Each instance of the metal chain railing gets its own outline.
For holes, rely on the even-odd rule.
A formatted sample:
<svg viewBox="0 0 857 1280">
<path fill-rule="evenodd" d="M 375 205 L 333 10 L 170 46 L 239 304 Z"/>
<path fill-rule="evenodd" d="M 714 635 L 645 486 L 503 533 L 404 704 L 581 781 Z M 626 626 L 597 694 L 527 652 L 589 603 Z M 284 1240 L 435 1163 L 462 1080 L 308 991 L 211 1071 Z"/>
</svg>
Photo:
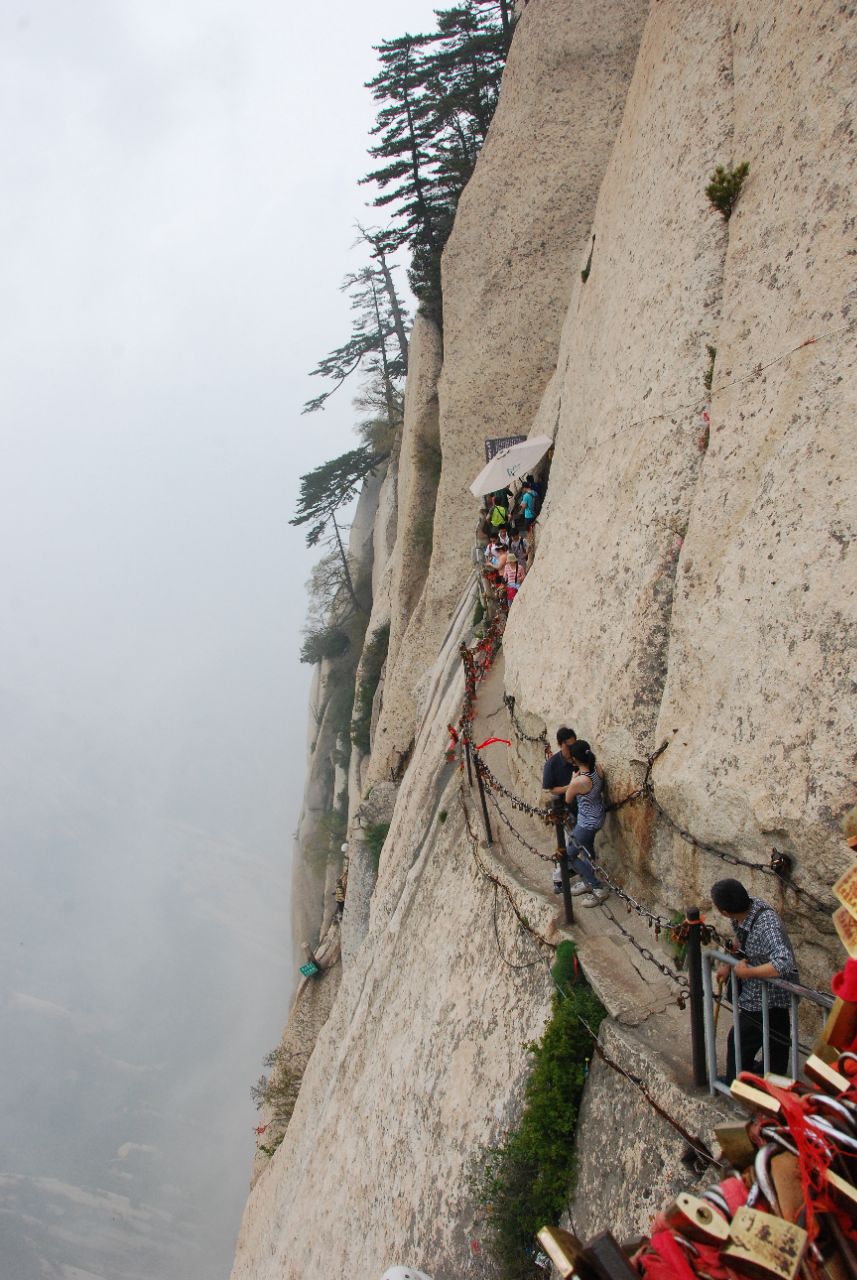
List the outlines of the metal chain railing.
<svg viewBox="0 0 857 1280">
<path fill-rule="evenodd" d="M 517 737 L 523 741 L 542 744 L 548 753 L 551 745 L 544 731 L 536 735 L 531 735 L 526 732 L 517 717 L 515 710 L 515 696 L 503 693 L 503 701 L 508 711 L 513 728 Z"/>
<path fill-rule="evenodd" d="M 555 859 L 553 854 L 545 854 L 532 845 L 516 828 L 501 808 L 493 790 L 489 787 L 486 793 L 501 821 L 525 849 L 541 860 L 547 862 L 553 862 Z"/>
<path fill-rule="evenodd" d="M 691 846 L 716 857 L 726 864 L 748 868 L 775 880 L 783 886 L 811 903 L 814 909 L 828 917 L 839 904 L 833 901 L 826 902 L 810 891 L 795 883 L 772 866 L 745 859 L 700 839 L 684 828 L 666 811 L 654 793 L 654 788 L 650 787 L 648 793 L 649 798 L 657 811 L 674 833 Z M 774 857 L 781 858 L 779 851 L 775 850 Z"/>
<path fill-rule="evenodd" d="M 663 820 L 678 837 L 695 848 L 719 859 L 728 865 L 745 867 L 774 880 L 811 905 L 813 909 L 828 918 L 838 904 L 833 901 L 827 901 L 790 879 L 791 859 L 775 848 L 772 852 L 771 864 L 765 864 L 746 859 L 701 839 L 679 824 L 667 811 L 657 797 L 651 775 L 654 764 L 668 747 L 668 741 L 664 741 L 646 760 L 646 773 L 641 785 L 619 800 L 606 805 L 607 812 L 616 812 L 628 804 L 642 798 L 650 801 Z M 551 810 L 529 804 L 496 779 L 487 766 L 483 766 L 483 779 L 507 797 L 514 808 L 534 816 L 548 819 L 553 815 Z"/>
<path fill-rule="evenodd" d="M 686 1001 L 690 995 L 689 985 L 687 976 L 680 974 L 665 962 L 654 955 L 650 949 L 644 946 L 618 921 L 610 910 L 602 904 L 602 909 L 608 918 L 643 957 L 657 968 L 663 975 L 676 983 L 680 989 L 678 1000 L 679 1008 L 684 1010 Z"/>
</svg>

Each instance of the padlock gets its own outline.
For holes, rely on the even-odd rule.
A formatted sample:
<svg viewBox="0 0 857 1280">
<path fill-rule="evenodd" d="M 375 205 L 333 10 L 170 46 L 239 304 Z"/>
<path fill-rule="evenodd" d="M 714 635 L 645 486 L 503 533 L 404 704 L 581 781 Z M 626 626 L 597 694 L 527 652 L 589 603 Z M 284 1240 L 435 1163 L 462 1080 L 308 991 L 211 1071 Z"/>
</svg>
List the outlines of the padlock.
<svg viewBox="0 0 857 1280">
<path fill-rule="evenodd" d="M 799 1161 L 796 1156 L 788 1152 L 783 1152 L 770 1159 L 770 1172 L 782 1216 L 787 1220 L 794 1222 L 805 1201 Z"/>
<path fill-rule="evenodd" d="M 632 1265 L 629 1258 L 609 1231 L 605 1231 L 594 1237 L 587 1245 L 584 1257 L 591 1266 L 598 1280 L 638 1280 L 638 1273 Z"/>
<path fill-rule="evenodd" d="M 796 1225 L 773 1215 L 744 1207 L 737 1210 L 731 1225 L 731 1241 L 721 1252 L 721 1259 L 734 1270 L 755 1280 L 793 1280 L 799 1270 L 808 1239 L 807 1232 Z"/>
<path fill-rule="evenodd" d="M 813 1054 L 806 1060 L 804 1071 L 809 1079 L 826 1093 L 833 1095 L 837 1095 L 848 1089 L 850 1081 L 834 1067 L 815 1054 Z"/>
<path fill-rule="evenodd" d="M 725 1160 L 735 1169 L 742 1170 L 754 1162 L 756 1148 L 749 1135 L 748 1125 L 733 1123 L 717 1127 L 714 1132 Z"/>
<path fill-rule="evenodd" d="M 558 1271 L 563 1280 L 568 1280 L 572 1277 L 578 1277 L 578 1280 L 595 1280 L 592 1268 L 582 1260 L 583 1246 L 579 1240 L 569 1232 L 559 1227 L 543 1227 L 537 1234 L 537 1239 L 542 1248 Z"/>
<path fill-rule="evenodd" d="M 831 1196 L 841 1208 L 845 1210 L 853 1217 L 857 1212 L 857 1187 L 843 1177 L 829 1169 L 827 1175 L 827 1185 Z"/>
<path fill-rule="evenodd" d="M 763 1076 L 766 1083 L 780 1089 L 791 1091 L 795 1088 L 796 1083 L 794 1078 L 776 1073 L 768 1072 Z"/>
<path fill-rule="evenodd" d="M 720 1246 L 729 1239 L 729 1225 L 722 1215 L 715 1210 L 712 1205 L 697 1197 L 686 1193 L 680 1193 L 672 1204 L 665 1209 L 664 1216 L 671 1229 L 692 1240 L 706 1244 Z"/>
<path fill-rule="evenodd" d="M 814 1047 L 814 1054 L 820 1057 L 826 1062 L 835 1062 L 836 1050 L 847 1049 L 857 1037 L 857 1003 L 844 1001 L 837 998 L 829 1013 L 823 1030 Z"/>
<path fill-rule="evenodd" d="M 838 935 L 849 956 L 857 958 L 857 920 L 844 905 L 833 912 L 832 919 Z"/>
<path fill-rule="evenodd" d="M 779 1116 L 781 1109 L 781 1104 L 769 1094 L 737 1078 L 731 1085 L 730 1090 L 732 1097 L 752 1112 L 762 1112 L 768 1115 Z"/>
</svg>

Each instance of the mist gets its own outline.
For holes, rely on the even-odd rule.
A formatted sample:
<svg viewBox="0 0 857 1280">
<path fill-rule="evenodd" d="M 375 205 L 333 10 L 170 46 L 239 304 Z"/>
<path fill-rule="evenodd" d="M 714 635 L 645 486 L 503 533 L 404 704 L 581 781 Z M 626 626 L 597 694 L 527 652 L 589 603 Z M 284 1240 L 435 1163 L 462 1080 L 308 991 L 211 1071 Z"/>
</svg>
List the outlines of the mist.
<svg viewBox="0 0 857 1280">
<path fill-rule="evenodd" d="M 288 933 L 291 838 L 301 808 L 309 670 L 297 661 L 311 555 L 290 525 L 300 473 L 352 446 L 349 394 L 340 392 L 324 415 L 301 419 L 299 406 L 319 389 L 307 371 L 348 333 L 349 311 L 339 281 L 361 261 L 351 250 L 355 220 L 367 218 L 360 178 L 374 106 L 362 83 L 374 73 L 373 42 L 432 24 L 432 4 L 390 0 L 359 6 L 340 0 L 317 9 L 212 0 L 48 0 L 4 7 L 0 20 L 0 173 L 3 182 L 0 338 L 0 855 L 0 1274 L 4 1280 L 216 1280 L 227 1277 L 250 1173 L 255 1115 L 248 1091 L 280 1034 L 293 984 Z"/>
</svg>

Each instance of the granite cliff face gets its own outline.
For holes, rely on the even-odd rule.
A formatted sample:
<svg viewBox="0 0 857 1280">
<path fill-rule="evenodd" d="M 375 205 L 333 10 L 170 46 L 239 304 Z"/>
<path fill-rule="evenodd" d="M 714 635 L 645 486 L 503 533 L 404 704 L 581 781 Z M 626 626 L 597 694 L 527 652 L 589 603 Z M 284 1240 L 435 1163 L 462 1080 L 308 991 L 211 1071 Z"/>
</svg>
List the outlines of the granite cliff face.
<svg viewBox="0 0 857 1280">
<path fill-rule="evenodd" d="M 513 608 L 504 639 L 505 687 L 530 735 L 565 720 L 595 744 L 617 796 L 639 784 L 645 759 L 667 740 L 652 773 L 657 804 L 631 804 L 609 820 L 602 847 L 617 876 L 659 912 L 700 901 L 729 866 L 676 834 L 676 824 L 706 843 L 755 863 L 767 863 L 773 845 L 793 857 L 795 881 L 824 898 L 844 863 L 839 823 L 855 797 L 855 362 L 854 67 L 857 63 L 857 5 L 821 0 L 797 6 L 724 0 L 530 0 L 521 13 L 489 138 L 463 197 L 443 262 L 444 334 L 420 319 L 413 332 L 402 448 L 357 522 L 365 564 L 373 566 L 373 629 L 390 623 L 388 658 L 374 706 L 371 753 L 351 761 L 348 778 L 349 895 L 341 936 L 342 968 L 305 1035 L 317 1037 L 283 1144 L 261 1174 L 245 1211 L 233 1280 L 269 1280 L 328 1272 L 375 1280 L 393 1261 L 420 1266 L 438 1279 L 492 1273 L 478 1252 L 468 1172 L 483 1145 L 497 1137 L 518 1106 L 528 1066 L 521 1044 L 539 1033 L 551 1003 L 543 952 L 521 933 L 483 871 L 498 875 L 548 941 L 557 936 L 547 869 L 515 870 L 500 845 L 481 848 L 445 748 L 464 693 L 457 644 L 472 637 L 474 501 L 468 491 L 486 436 L 545 431 L 556 439 L 534 565 Z M 594 1071 L 580 1134 L 580 1210 L 591 1224 L 644 1228 L 681 1149 L 630 1090 L 601 1069 Z M 664 1009 L 639 1030 L 602 980 L 614 1055 L 626 1052 L 652 1091 L 702 1133 L 717 1117 L 687 1092 L 680 1067 L 662 1056 Z M 762 873 L 742 872 L 751 888 L 785 910 L 807 981 L 824 984 L 838 950 L 822 913 Z M 744 163 L 750 173 L 728 223 L 709 204 L 704 189 L 714 166 Z M 540 749 L 495 722 L 513 739 L 508 766 L 517 790 L 536 800 Z M 613 1116 L 617 1174 L 609 1184 L 598 1177 L 603 1124 Z M 377 871 L 364 839 L 368 824 L 391 822 Z M 580 953 L 597 987 L 607 950 L 593 935 Z M 315 926 L 326 930 L 333 903 L 328 882 Z M 311 774 L 306 814 L 326 802 Z M 335 742 L 316 747 L 330 774 Z"/>
</svg>

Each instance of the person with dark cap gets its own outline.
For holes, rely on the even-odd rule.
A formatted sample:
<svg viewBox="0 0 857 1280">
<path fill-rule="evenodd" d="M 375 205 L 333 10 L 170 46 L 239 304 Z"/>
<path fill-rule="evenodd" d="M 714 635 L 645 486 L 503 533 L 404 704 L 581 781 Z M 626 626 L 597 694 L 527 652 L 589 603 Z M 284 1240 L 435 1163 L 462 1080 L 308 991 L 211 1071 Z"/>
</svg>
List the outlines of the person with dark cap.
<svg viewBox="0 0 857 1280">
<path fill-rule="evenodd" d="M 732 1015 L 738 1019 L 743 1070 L 758 1070 L 755 1059 L 763 1044 L 762 1003 L 762 979 L 781 979 L 794 983 L 799 981 L 793 948 L 782 920 L 775 910 L 763 899 L 751 897 L 743 884 L 736 879 L 722 879 L 711 887 L 711 897 L 716 909 L 732 922 L 736 940 L 734 951 L 742 957 L 733 970 L 740 982 L 737 1008 Z M 768 986 L 768 997 L 770 1041 L 770 1070 L 784 1075 L 788 1070 L 790 1038 L 789 993 L 775 986 Z M 728 1036 L 726 1076 L 720 1078 L 722 1083 L 731 1084 L 736 1075 L 734 1024 Z M 728 977 L 730 966 L 723 964 L 717 969 L 717 976 L 722 982 Z"/>
</svg>

